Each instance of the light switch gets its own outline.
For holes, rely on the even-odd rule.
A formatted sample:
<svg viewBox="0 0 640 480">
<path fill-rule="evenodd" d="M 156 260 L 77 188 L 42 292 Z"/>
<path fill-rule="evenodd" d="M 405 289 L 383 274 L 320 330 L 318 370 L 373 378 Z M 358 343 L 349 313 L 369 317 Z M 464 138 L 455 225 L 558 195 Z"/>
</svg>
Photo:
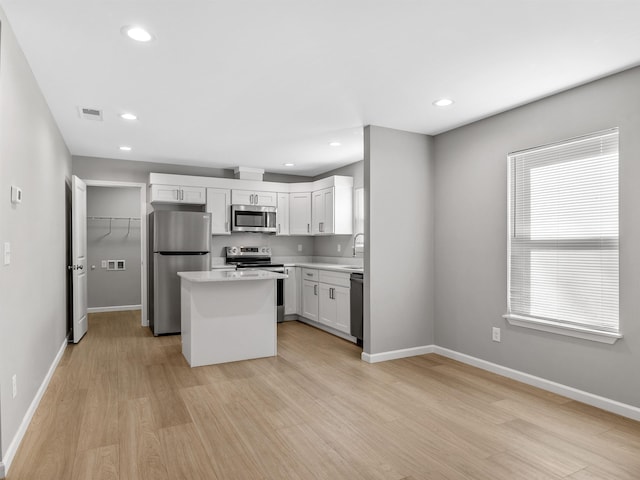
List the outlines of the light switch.
<svg viewBox="0 0 640 480">
<path fill-rule="evenodd" d="M 22 189 L 16 186 L 11 186 L 11 199 L 12 203 L 17 204 L 21 203 L 22 201 Z"/>
<path fill-rule="evenodd" d="M 4 247 L 3 264 L 8 266 L 11 262 L 11 247 L 10 242 L 4 242 Z"/>
<path fill-rule="evenodd" d="M 101 263 L 101 268 L 107 268 L 107 260 L 102 260 Z"/>
</svg>

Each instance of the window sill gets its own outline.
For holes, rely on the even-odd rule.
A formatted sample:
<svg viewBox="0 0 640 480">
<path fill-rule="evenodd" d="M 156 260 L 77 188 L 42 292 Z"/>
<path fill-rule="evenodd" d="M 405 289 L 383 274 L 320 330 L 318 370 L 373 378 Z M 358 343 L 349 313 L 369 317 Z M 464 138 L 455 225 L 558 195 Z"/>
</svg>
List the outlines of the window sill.
<svg viewBox="0 0 640 480">
<path fill-rule="evenodd" d="M 620 333 L 604 332 L 581 327 L 567 325 L 555 322 L 536 319 L 528 317 L 510 314 L 502 315 L 511 325 L 543 331 L 597 342 L 609 344 L 613 344 L 619 339 L 623 337 Z"/>
</svg>

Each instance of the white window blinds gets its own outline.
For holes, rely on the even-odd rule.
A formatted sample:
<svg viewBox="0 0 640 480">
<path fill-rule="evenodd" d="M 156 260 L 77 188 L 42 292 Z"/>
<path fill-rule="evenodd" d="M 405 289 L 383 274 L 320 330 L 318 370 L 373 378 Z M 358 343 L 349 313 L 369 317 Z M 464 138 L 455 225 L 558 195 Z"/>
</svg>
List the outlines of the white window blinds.
<svg viewBox="0 0 640 480">
<path fill-rule="evenodd" d="M 531 321 L 548 322 L 603 332 L 619 333 L 618 270 L 618 128 L 559 143 L 509 154 L 509 277 L 508 294 L 508 315 L 519 316 Z"/>
</svg>

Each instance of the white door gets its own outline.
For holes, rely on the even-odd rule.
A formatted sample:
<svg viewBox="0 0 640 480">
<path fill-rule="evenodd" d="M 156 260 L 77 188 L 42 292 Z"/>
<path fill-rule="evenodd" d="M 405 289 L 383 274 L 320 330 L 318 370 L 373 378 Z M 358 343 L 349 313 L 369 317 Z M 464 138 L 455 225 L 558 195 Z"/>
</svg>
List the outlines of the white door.
<svg viewBox="0 0 640 480">
<path fill-rule="evenodd" d="M 85 183 L 75 175 L 72 178 L 72 254 L 73 264 L 69 267 L 72 271 L 73 279 L 73 342 L 77 344 L 88 330 L 87 307 L 87 249 L 86 204 L 87 188 Z"/>
</svg>

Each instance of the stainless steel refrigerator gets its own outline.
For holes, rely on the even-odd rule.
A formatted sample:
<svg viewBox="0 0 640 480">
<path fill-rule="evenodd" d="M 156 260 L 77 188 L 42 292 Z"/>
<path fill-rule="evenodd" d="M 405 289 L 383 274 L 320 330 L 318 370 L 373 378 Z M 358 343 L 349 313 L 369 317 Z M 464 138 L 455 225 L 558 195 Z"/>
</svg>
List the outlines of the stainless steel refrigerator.
<svg viewBox="0 0 640 480">
<path fill-rule="evenodd" d="M 156 211 L 149 214 L 149 240 L 150 244 L 149 275 L 149 325 L 155 336 L 163 334 L 176 334 L 181 332 L 181 298 L 180 279 L 176 273 L 183 271 L 210 271 L 211 227 L 211 214 L 202 212 L 174 211 Z"/>
</svg>

